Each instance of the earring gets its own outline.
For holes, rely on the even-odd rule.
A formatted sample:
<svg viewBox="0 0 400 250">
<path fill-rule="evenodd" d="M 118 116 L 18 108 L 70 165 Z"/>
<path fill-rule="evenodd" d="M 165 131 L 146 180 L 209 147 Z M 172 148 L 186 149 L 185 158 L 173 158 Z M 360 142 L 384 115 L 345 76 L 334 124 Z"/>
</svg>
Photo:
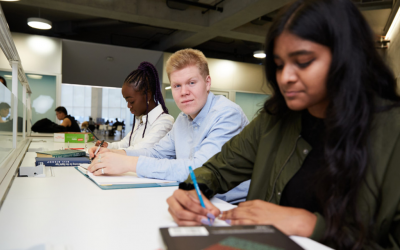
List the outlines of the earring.
<svg viewBox="0 0 400 250">
<path fill-rule="evenodd" d="M 147 106 L 149 103 L 149 101 L 147 101 Z"/>
</svg>

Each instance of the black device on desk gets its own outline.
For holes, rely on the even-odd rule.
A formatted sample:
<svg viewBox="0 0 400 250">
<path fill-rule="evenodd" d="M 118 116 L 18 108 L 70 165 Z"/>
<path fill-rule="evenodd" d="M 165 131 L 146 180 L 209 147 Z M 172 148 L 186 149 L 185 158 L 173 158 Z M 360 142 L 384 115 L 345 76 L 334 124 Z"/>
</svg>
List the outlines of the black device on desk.
<svg viewBox="0 0 400 250">
<path fill-rule="evenodd" d="M 287 236 L 273 226 L 269 225 L 242 225 L 244 226 L 221 227 L 200 226 L 186 227 L 179 227 L 159 228 L 164 241 L 168 249 L 181 250 L 185 250 L 189 249 L 194 250 L 220 250 L 218 249 L 247 250 L 257 249 L 264 250 L 301 250 L 303 249 Z"/>
</svg>

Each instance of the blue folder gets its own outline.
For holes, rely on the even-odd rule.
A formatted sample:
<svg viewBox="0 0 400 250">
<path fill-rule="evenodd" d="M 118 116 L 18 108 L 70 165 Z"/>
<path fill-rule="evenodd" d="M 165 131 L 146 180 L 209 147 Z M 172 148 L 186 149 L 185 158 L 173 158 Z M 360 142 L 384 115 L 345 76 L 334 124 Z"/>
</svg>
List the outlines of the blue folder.
<svg viewBox="0 0 400 250">
<path fill-rule="evenodd" d="M 142 188 L 160 187 L 177 186 L 179 185 L 179 182 L 163 183 L 151 183 L 131 184 L 123 184 L 103 185 L 99 185 L 94 181 L 86 174 L 82 172 L 79 168 L 80 167 L 75 167 L 75 169 L 86 177 L 103 190 L 125 189 Z"/>
</svg>

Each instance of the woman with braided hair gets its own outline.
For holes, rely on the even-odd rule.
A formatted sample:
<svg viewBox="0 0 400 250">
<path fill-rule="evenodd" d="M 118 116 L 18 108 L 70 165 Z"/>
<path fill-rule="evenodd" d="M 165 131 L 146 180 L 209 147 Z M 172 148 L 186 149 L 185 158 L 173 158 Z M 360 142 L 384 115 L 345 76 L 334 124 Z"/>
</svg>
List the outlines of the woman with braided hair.
<svg viewBox="0 0 400 250">
<path fill-rule="evenodd" d="M 172 116 L 168 114 L 168 110 L 165 105 L 165 103 L 160 90 L 160 82 L 156 68 L 150 62 L 142 62 L 137 69 L 131 72 L 126 78 L 122 87 L 122 94 L 127 102 L 127 106 L 134 116 L 132 130 L 122 141 L 110 143 L 104 142 L 102 146 L 112 149 L 133 149 L 150 148 L 162 138 L 171 130 L 174 120 Z M 96 146 L 100 145 L 100 141 L 96 141 Z M 96 149 L 95 146 L 88 151 L 92 151 Z"/>
</svg>

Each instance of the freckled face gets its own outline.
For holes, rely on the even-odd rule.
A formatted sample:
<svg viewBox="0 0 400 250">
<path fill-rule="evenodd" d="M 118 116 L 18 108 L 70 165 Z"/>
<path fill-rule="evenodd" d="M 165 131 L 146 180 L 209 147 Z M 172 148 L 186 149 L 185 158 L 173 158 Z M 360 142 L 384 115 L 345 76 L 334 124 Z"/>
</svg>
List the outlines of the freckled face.
<svg viewBox="0 0 400 250">
<path fill-rule="evenodd" d="M 211 84 L 211 79 L 209 75 L 205 79 L 200 73 L 198 67 L 193 65 L 184 68 L 180 70 L 175 71 L 170 74 L 171 89 L 174 100 L 180 110 L 184 113 L 188 115 L 193 119 L 197 116 L 206 103 Z"/>
<path fill-rule="evenodd" d="M 286 31 L 276 38 L 274 48 L 274 59 L 277 67 L 276 78 L 281 92 L 289 108 L 293 110 L 301 110 L 308 109 L 311 114 L 321 118 L 325 117 L 325 111 L 329 101 L 327 97 L 326 82 L 332 59 L 332 55 L 329 48 L 320 44 L 303 39 Z"/>
</svg>

